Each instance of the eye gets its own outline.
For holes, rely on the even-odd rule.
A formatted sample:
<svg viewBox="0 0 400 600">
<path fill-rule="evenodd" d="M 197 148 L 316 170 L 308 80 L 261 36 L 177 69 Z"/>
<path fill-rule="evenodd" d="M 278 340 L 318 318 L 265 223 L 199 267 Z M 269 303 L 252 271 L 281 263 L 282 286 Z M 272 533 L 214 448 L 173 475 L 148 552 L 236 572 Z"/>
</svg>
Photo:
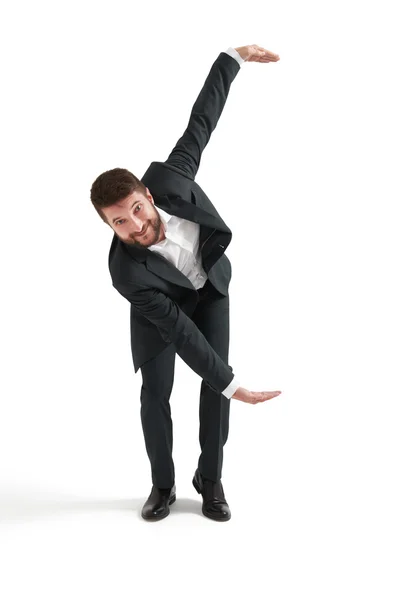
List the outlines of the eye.
<svg viewBox="0 0 400 600">
<path fill-rule="evenodd" d="M 124 219 L 120 219 L 114 223 L 116 224 L 114 225 L 118 225 L 118 223 L 121 223 L 119 222 L 124 221 Z M 136 213 L 136 208 L 138 208 L 142 206 L 140 203 L 135 207 L 135 211 Z"/>
</svg>

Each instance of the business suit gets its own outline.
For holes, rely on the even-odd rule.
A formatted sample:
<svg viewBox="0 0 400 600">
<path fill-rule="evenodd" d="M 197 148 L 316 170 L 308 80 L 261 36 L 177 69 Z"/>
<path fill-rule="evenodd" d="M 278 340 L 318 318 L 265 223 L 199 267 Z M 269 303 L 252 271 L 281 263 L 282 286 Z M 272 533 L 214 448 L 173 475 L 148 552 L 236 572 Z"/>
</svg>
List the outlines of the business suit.
<svg viewBox="0 0 400 600">
<path fill-rule="evenodd" d="M 172 388 L 176 352 L 202 379 L 200 398 L 200 442 L 202 450 L 198 467 L 204 477 L 216 481 L 221 477 L 223 446 L 227 440 L 230 400 L 221 393 L 226 391 L 235 377 L 228 363 L 229 335 L 229 284 L 231 277 L 231 264 L 225 253 L 233 235 L 204 191 L 195 181 L 202 153 L 220 117 L 232 83 L 240 68 L 239 61 L 222 51 L 213 64 L 192 109 L 188 125 L 165 162 L 152 162 L 141 179 L 151 192 L 155 205 L 167 213 L 200 224 L 199 245 L 203 269 L 208 274 L 205 287 L 197 290 L 187 277 L 162 256 L 149 250 L 126 244 L 114 234 L 109 254 L 109 266 L 113 286 L 130 302 L 131 346 L 135 373 L 141 368 L 143 380 L 141 392 L 141 416 L 147 451 L 151 463 L 153 484 L 160 488 L 170 488 L 174 482 L 174 469 L 172 459 L 172 427 L 169 399 Z"/>
</svg>

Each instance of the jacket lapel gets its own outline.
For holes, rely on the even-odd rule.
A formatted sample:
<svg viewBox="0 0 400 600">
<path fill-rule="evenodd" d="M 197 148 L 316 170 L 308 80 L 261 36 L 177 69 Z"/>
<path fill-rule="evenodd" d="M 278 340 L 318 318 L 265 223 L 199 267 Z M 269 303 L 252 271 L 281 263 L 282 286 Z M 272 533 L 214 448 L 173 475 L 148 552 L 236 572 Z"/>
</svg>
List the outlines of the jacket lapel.
<svg viewBox="0 0 400 600">
<path fill-rule="evenodd" d="M 162 195 L 158 196 L 153 193 L 154 203 L 168 213 L 200 224 L 200 231 L 199 244 L 203 260 L 203 267 L 208 271 L 204 262 L 204 251 L 206 247 L 206 243 L 215 230 L 221 231 L 222 236 L 228 235 L 227 245 L 231 237 L 231 232 L 219 216 L 218 214 L 213 214 L 197 205 L 197 196 L 193 195 L 194 202 L 189 202 L 178 196 L 168 195 Z M 161 254 L 147 249 L 140 249 L 133 246 L 125 245 L 128 251 L 134 258 L 140 262 L 145 262 L 147 268 L 158 276 L 170 281 L 175 284 L 194 290 L 194 286 L 186 276 Z"/>
<path fill-rule="evenodd" d="M 197 195 L 192 191 L 192 202 L 187 201 L 178 196 L 169 195 L 155 196 L 153 194 L 155 205 L 160 207 L 170 214 L 181 217 L 200 224 L 200 230 L 208 228 L 211 229 L 216 229 L 230 233 L 230 229 L 225 224 L 218 213 L 212 214 L 200 206 Z"/>
</svg>

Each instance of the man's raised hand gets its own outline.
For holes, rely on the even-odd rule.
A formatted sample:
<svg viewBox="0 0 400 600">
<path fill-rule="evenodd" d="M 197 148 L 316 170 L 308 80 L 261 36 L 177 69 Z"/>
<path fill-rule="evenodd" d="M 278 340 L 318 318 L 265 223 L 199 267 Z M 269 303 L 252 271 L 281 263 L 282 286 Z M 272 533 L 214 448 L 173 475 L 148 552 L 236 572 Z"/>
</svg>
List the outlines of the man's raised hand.
<svg viewBox="0 0 400 600">
<path fill-rule="evenodd" d="M 276 62 L 280 59 L 279 55 L 272 52 L 258 45 L 254 44 L 235 48 L 235 49 L 245 61 L 250 62 Z"/>
</svg>

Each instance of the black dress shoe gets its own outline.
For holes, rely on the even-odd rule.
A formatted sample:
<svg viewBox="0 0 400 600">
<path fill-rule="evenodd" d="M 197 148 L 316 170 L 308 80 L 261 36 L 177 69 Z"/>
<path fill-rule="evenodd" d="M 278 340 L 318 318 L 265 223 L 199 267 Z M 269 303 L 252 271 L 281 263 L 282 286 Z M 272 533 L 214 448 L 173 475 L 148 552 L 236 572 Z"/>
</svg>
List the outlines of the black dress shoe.
<svg viewBox="0 0 400 600">
<path fill-rule="evenodd" d="M 142 509 L 141 515 L 144 519 L 156 521 L 168 516 L 170 512 L 169 505 L 176 501 L 176 488 L 175 484 L 172 488 L 158 488 L 153 485 L 151 492 Z"/>
<path fill-rule="evenodd" d="M 193 485 L 198 493 L 202 495 L 203 499 L 202 511 L 205 516 L 218 521 L 228 521 L 231 517 L 230 509 L 226 501 L 222 484 L 220 480 L 217 482 L 204 478 L 197 468 L 194 477 L 192 481 Z"/>
</svg>

